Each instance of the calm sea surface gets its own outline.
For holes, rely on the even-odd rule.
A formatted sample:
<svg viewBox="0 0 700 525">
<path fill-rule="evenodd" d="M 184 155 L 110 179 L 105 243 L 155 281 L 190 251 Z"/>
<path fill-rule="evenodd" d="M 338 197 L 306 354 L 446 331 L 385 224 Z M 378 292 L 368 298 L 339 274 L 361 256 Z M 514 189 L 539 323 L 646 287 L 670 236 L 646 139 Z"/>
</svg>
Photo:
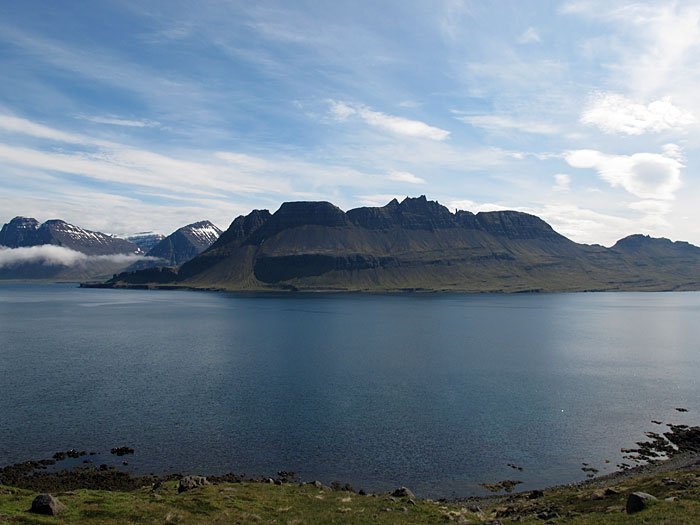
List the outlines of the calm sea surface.
<svg viewBox="0 0 700 525">
<path fill-rule="evenodd" d="M 700 293 L 606 293 L 526 295 L 326 295 L 242 296 L 222 293 L 83 289 L 63 284 L 1 283 L 0 288 L 0 465 L 51 456 L 57 449 L 98 450 L 97 461 L 108 461 L 111 446 L 129 445 L 137 449 L 128 466 L 138 473 L 156 472 L 276 474 L 278 470 L 296 471 L 305 480 L 350 482 L 356 489 L 382 490 L 404 485 L 426 497 L 482 494 L 478 483 L 519 478 L 522 490 L 583 479 L 582 461 L 608 473 L 621 461 L 620 449 L 644 438 L 643 431 L 661 429 L 649 420 L 697 424 L 700 407 Z M 509 468 L 508 462 L 523 466 L 522 472 Z M 688 414 L 676 412 L 675 407 L 689 408 Z"/>
</svg>

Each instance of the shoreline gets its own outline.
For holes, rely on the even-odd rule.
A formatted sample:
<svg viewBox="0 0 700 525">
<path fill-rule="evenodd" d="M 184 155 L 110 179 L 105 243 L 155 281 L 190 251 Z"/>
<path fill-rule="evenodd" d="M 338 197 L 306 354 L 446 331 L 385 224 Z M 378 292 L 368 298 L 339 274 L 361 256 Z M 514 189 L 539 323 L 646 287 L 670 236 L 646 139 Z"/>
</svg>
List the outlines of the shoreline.
<svg viewBox="0 0 700 525">
<path fill-rule="evenodd" d="M 59 468 L 55 467 L 66 458 L 90 458 L 98 453 L 72 450 L 65 452 L 56 452 L 53 459 L 27 460 L 0 468 L 0 485 L 36 491 L 101 490 L 129 492 L 147 485 L 177 480 L 193 474 L 178 473 L 137 475 L 127 470 L 121 470 L 119 466 L 103 463 L 98 466 L 88 459 L 81 464 Z M 550 491 L 600 489 L 619 484 L 626 480 L 647 476 L 695 469 L 700 470 L 700 450 L 688 450 L 679 452 L 668 458 L 659 459 L 583 480 L 526 490 L 508 490 L 504 493 L 479 496 L 441 497 L 437 501 L 452 503 L 483 504 L 493 504 L 524 496 L 536 491 Z M 207 474 L 202 472 L 197 474 L 205 477 L 213 483 L 221 483 L 320 484 L 317 480 L 300 479 L 293 471 L 278 471 L 274 478 L 264 475 L 248 476 L 244 473 Z M 134 452 L 128 447 L 120 447 L 131 452 L 111 452 L 117 456 L 116 463 Z M 333 481 L 329 485 L 336 485 L 347 491 L 356 491 L 348 483 Z M 128 465 L 128 461 L 124 460 L 123 465 Z"/>
<path fill-rule="evenodd" d="M 109 468 L 88 470 L 101 475 L 92 479 L 86 471 L 74 471 L 62 480 L 80 481 L 82 487 L 65 484 L 19 489 L 0 480 L 0 522 L 44 522 L 31 517 L 29 508 L 42 492 L 60 503 L 60 520 L 72 523 L 239 523 L 339 523 L 370 524 L 477 523 L 490 525 L 525 522 L 532 523 L 552 523 L 611 524 L 627 523 L 632 512 L 646 523 L 696 523 L 700 512 L 700 452 L 683 452 L 673 458 L 580 482 L 535 490 L 477 498 L 433 500 L 415 497 L 409 488 L 402 487 L 391 491 L 369 494 L 338 483 L 326 486 L 316 481 L 300 481 L 293 473 L 280 471 L 276 478 L 244 479 L 235 474 L 207 477 L 172 474 L 165 477 L 137 477 Z M 120 479 L 133 484 L 116 488 L 105 481 Z M 631 510 L 630 502 L 640 499 L 639 493 L 645 498 L 641 506 Z"/>
<path fill-rule="evenodd" d="M 662 434 L 647 432 L 648 441 L 635 443 L 639 448 L 622 450 L 632 462 L 645 463 L 619 471 L 579 482 L 520 492 L 511 492 L 518 482 L 505 480 L 492 485 L 510 492 L 505 495 L 434 500 L 418 498 L 406 487 L 379 493 L 367 493 L 340 482 L 332 482 L 330 487 L 316 481 L 303 481 L 293 472 L 279 471 L 274 478 L 230 474 L 210 477 L 180 474 L 135 476 L 106 464 L 52 472 L 48 469 L 67 458 L 101 457 L 96 453 L 73 450 L 55 453 L 53 459 L 20 463 L 0 469 L 0 521 L 23 521 L 34 499 L 58 499 L 61 510 L 72 523 L 160 523 L 172 521 L 191 523 L 313 523 L 434 523 L 439 522 L 496 524 L 549 521 L 591 524 L 617 524 L 628 520 L 627 514 L 643 512 L 646 523 L 696 523 L 700 513 L 700 427 L 668 424 L 669 430 Z M 134 448 L 123 446 L 110 449 L 115 461 L 127 465 Z"/>
</svg>

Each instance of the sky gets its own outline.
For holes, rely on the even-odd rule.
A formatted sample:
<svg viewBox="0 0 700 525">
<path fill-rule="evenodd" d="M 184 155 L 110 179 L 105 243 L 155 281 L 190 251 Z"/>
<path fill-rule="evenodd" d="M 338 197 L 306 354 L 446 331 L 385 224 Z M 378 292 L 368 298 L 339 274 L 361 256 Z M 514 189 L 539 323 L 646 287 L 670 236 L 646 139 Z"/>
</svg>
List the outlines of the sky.
<svg viewBox="0 0 700 525">
<path fill-rule="evenodd" d="M 360 206 L 383 206 L 393 198 L 424 195 L 449 207 L 473 212 L 510 209 L 536 214 L 576 242 L 609 245 L 634 232 L 700 244 L 700 6 L 694 1 L 639 2 L 584 0 L 479 1 L 459 0 L 215 1 L 3 0 L 0 11 L 0 224 L 18 215 L 44 220 L 58 218 L 88 229 L 123 235 L 149 230 L 167 234 L 188 223 L 208 219 L 225 229 L 236 216 L 264 208 L 274 212 L 284 201 L 327 200 L 345 210 Z"/>
</svg>

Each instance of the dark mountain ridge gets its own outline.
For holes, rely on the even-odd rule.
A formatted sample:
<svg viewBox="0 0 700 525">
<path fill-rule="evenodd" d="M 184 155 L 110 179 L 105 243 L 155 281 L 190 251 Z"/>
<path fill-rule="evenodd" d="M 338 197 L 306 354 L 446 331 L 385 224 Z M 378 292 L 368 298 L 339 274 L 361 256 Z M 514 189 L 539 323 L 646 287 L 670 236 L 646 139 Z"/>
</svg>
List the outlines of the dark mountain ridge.
<svg viewBox="0 0 700 525">
<path fill-rule="evenodd" d="M 392 201 L 382 208 L 362 207 L 345 212 L 328 202 L 286 202 L 272 215 L 266 210 L 255 210 L 248 215 L 238 217 L 211 247 L 178 268 L 163 271 L 129 272 L 115 276 L 106 286 L 174 286 L 236 290 L 378 291 L 428 290 L 433 291 L 548 291 L 700 289 L 700 249 L 686 243 L 632 236 L 611 248 L 578 244 L 557 233 L 544 221 L 533 215 L 512 211 L 481 212 L 476 214 L 464 211 L 451 213 L 446 207 L 423 197 Z"/>
</svg>

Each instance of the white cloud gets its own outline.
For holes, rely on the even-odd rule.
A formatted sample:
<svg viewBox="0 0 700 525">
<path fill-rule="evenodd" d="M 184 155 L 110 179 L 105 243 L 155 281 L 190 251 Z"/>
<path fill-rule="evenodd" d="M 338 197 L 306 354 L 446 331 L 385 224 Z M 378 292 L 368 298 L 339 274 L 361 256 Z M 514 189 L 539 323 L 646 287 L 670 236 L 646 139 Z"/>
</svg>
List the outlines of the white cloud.
<svg viewBox="0 0 700 525">
<path fill-rule="evenodd" d="M 599 127 L 604 133 L 624 133 L 630 135 L 640 135 L 647 132 L 658 132 L 674 129 L 681 129 L 695 121 L 693 114 L 673 105 L 669 96 L 646 104 L 639 104 L 621 95 L 612 93 L 599 93 L 592 97 L 588 105 L 584 110 L 580 119 L 582 123 Z"/>
<path fill-rule="evenodd" d="M 456 199 L 448 202 L 447 206 L 451 211 L 456 210 L 469 211 L 473 213 L 510 210 L 515 210 L 518 208 L 509 207 L 493 203 L 480 203 L 467 199 Z"/>
<path fill-rule="evenodd" d="M 427 124 L 423 122 L 390 115 L 383 113 L 370 110 L 366 108 L 362 108 L 357 112 L 368 124 L 397 134 L 440 141 L 444 140 L 449 136 L 450 132 Z"/>
<path fill-rule="evenodd" d="M 531 26 L 526 29 L 518 39 L 518 43 L 523 44 L 534 42 L 541 42 L 541 38 L 537 30 Z"/>
<path fill-rule="evenodd" d="M 32 263 L 55 266 L 63 266 L 68 267 L 87 264 L 92 261 L 97 261 L 127 264 L 142 260 L 157 261 L 161 259 L 153 257 L 148 257 L 132 254 L 96 255 L 87 255 L 65 247 L 50 245 L 43 245 L 30 247 L 10 248 L 0 247 L 0 268 Z"/>
<path fill-rule="evenodd" d="M 391 171 L 388 178 L 394 181 L 415 184 L 422 184 L 426 182 L 425 180 L 409 172 L 403 171 Z"/>
<path fill-rule="evenodd" d="M 630 193 L 643 199 L 657 199 L 668 200 L 674 198 L 674 192 L 681 186 L 681 169 L 684 165 L 677 159 L 660 154 L 648 153 L 637 153 L 629 156 L 625 155 L 609 155 L 593 150 L 574 150 L 566 153 L 565 159 L 570 166 L 578 168 L 592 168 L 596 169 L 600 177 L 614 187 L 621 186 Z"/>
<path fill-rule="evenodd" d="M 555 134 L 559 133 L 559 128 L 552 124 L 540 122 L 524 120 L 517 120 L 507 116 L 499 115 L 467 115 L 463 116 L 455 117 L 456 119 L 476 127 L 482 128 L 491 131 L 504 131 L 515 130 L 539 134 Z"/>
<path fill-rule="evenodd" d="M 557 191 L 568 191 L 571 180 L 570 175 L 563 173 L 559 173 L 554 175 L 556 185 L 555 183 L 554 190 Z"/>
<path fill-rule="evenodd" d="M 333 118 L 337 120 L 346 120 L 349 116 L 357 115 L 369 125 L 396 134 L 439 141 L 443 141 L 450 135 L 450 131 L 444 130 L 427 124 L 421 121 L 407 119 L 402 117 L 395 116 L 372 110 L 364 106 L 352 106 L 343 102 L 335 101 L 330 101 L 331 106 L 330 111 Z"/>
</svg>

